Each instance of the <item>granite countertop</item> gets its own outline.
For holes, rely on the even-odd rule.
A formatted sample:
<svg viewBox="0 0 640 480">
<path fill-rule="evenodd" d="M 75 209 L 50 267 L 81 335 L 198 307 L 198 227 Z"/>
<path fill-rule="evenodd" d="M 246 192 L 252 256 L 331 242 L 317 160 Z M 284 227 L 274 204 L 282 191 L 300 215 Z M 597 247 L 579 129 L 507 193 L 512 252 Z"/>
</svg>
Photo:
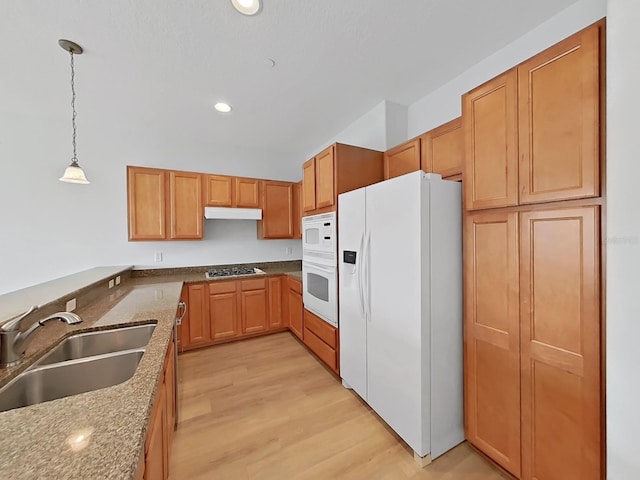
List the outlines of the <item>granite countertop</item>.
<svg viewBox="0 0 640 480">
<path fill-rule="evenodd" d="M 245 277 L 225 277 L 208 280 L 203 276 L 207 267 L 134 271 L 130 279 L 101 298 L 76 311 L 84 322 L 71 327 L 59 321 L 49 324 L 34 335 L 22 363 L 17 367 L 0 369 L 0 385 L 4 384 L 32 364 L 61 339 L 75 333 L 151 323 L 158 323 L 133 377 L 122 384 L 90 392 L 0 413 L 0 477 L 15 480 L 39 478 L 92 479 L 134 479 L 143 449 L 156 390 L 163 373 L 164 360 L 173 329 L 174 321 L 183 283 L 189 283 L 226 280 Z M 253 264 L 270 276 L 287 274 L 301 280 L 300 261 Z M 107 277 L 113 275 L 115 270 L 109 268 Z"/>
<path fill-rule="evenodd" d="M 302 282 L 302 271 L 294 271 L 290 272 L 287 272 L 286 275 L 290 276 L 295 279 L 301 282 Z"/>
<path fill-rule="evenodd" d="M 258 278 L 261 276 L 276 276 L 287 274 L 299 275 L 301 281 L 301 261 L 297 261 L 241 264 L 219 265 L 208 267 L 191 267 L 159 269 L 137 270 L 132 271 L 132 276 L 138 278 L 161 278 L 165 281 L 181 281 L 188 284 L 192 283 L 196 283 L 234 280 L 244 278 Z M 263 271 L 264 274 L 229 276 L 211 278 L 211 279 L 205 277 L 205 272 L 211 268 L 228 268 L 237 266 L 248 267 L 255 267 Z"/>
<path fill-rule="evenodd" d="M 0 413 L 0 477 L 15 480 L 39 478 L 90 479 L 134 478 L 145 441 L 155 391 L 163 373 L 164 360 L 173 329 L 173 325 L 183 283 L 168 281 L 164 278 L 133 279 L 114 289 L 113 293 L 76 312 L 83 318 L 83 323 L 73 328 L 60 323 L 69 333 L 157 322 L 155 330 L 133 377 L 120 385 Z M 39 332 L 27 351 L 27 363 L 31 363 L 43 349 L 41 336 Z"/>
</svg>

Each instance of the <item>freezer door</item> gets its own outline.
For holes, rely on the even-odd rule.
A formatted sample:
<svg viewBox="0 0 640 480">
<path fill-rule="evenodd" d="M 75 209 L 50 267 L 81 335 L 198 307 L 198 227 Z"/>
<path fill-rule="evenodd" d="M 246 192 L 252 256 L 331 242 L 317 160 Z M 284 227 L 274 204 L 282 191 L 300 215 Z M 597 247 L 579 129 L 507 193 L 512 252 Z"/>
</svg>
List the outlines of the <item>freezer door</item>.
<svg viewBox="0 0 640 480">
<path fill-rule="evenodd" d="M 367 187 L 366 198 L 366 223 L 368 231 L 366 245 L 366 264 L 370 318 L 367 323 L 368 390 L 368 403 L 400 436 L 416 452 L 423 455 L 429 452 L 428 435 L 424 435 L 428 420 L 422 411 L 429 411 L 428 385 L 423 380 L 423 370 L 429 371 L 428 344 L 428 318 L 422 318 L 421 292 L 428 294 L 429 288 L 422 289 L 428 276 L 428 267 L 421 242 L 428 237 L 428 209 L 421 208 L 423 194 L 428 195 L 428 182 L 422 180 L 423 172 L 415 172 Z"/>
<path fill-rule="evenodd" d="M 365 229 L 365 188 L 339 195 L 338 201 L 338 234 L 339 290 L 340 360 L 340 372 L 345 384 L 367 401 L 367 373 L 366 326 L 364 314 L 364 299 L 362 287 L 362 270 L 363 264 L 362 251 Z"/>
</svg>

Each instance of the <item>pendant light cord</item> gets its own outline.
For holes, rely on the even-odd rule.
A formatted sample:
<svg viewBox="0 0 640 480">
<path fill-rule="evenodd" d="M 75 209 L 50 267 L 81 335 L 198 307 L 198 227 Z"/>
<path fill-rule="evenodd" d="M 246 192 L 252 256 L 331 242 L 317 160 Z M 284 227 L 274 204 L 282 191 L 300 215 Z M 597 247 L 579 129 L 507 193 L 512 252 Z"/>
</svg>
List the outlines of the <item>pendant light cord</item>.
<svg viewBox="0 0 640 480">
<path fill-rule="evenodd" d="M 70 50 L 71 79 L 71 84 L 72 98 L 71 102 L 72 110 L 72 130 L 73 128 L 72 139 L 73 151 L 72 164 L 77 166 L 76 145 L 76 117 L 75 100 L 76 98 L 74 76 L 75 78 L 74 59 L 74 55 L 72 50 Z"/>
</svg>

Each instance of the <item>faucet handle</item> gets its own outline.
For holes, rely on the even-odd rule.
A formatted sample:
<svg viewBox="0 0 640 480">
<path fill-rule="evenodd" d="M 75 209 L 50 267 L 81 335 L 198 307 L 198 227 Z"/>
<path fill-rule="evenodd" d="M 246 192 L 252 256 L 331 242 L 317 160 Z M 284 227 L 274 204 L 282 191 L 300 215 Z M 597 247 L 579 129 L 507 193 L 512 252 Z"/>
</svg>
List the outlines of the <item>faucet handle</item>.
<svg viewBox="0 0 640 480">
<path fill-rule="evenodd" d="M 5 332 L 9 332 L 17 330 L 21 321 L 32 313 L 39 309 L 39 305 L 32 305 L 27 311 L 12 318 L 0 324 L 0 331 Z"/>
</svg>

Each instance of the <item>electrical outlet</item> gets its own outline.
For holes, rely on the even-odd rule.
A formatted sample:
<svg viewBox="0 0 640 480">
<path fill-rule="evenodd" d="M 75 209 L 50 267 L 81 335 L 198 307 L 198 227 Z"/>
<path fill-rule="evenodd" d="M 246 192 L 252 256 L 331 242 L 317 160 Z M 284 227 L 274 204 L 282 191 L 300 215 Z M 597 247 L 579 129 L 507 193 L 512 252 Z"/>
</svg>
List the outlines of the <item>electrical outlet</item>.
<svg viewBox="0 0 640 480">
<path fill-rule="evenodd" d="M 115 283 L 114 279 L 110 279 L 108 284 L 109 288 L 110 289 L 114 287 Z"/>
<path fill-rule="evenodd" d="M 163 253 L 161 252 L 155 252 L 154 258 L 155 260 L 155 262 L 162 262 L 163 260 Z"/>
<path fill-rule="evenodd" d="M 71 312 L 75 310 L 76 308 L 76 298 L 74 297 L 66 302 L 66 310 L 67 312 Z"/>
<path fill-rule="evenodd" d="M 292 248 L 290 247 L 286 247 L 285 249 L 285 253 L 287 256 L 291 256 L 292 254 Z"/>
<path fill-rule="evenodd" d="M 115 279 L 115 283 L 116 285 L 120 285 L 121 281 L 121 277 L 119 276 L 118 275 Z"/>
</svg>

